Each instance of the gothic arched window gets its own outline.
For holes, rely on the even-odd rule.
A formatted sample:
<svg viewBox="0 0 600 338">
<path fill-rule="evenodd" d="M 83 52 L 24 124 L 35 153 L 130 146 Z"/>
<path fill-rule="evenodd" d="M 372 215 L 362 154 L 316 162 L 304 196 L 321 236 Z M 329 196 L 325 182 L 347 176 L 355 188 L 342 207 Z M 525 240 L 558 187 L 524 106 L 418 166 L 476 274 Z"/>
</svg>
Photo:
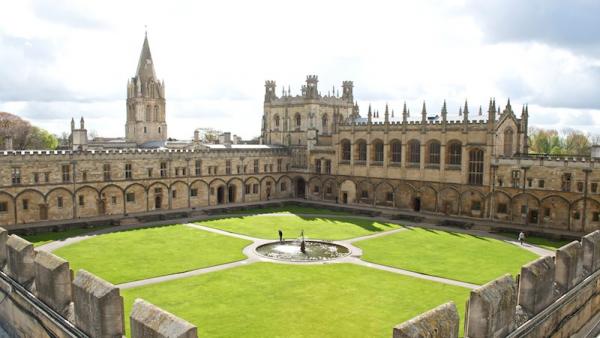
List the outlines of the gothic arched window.
<svg viewBox="0 0 600 338">
<path fill-rule="evenodd" d="M 428 156 L 427 160 L 429 165 L 430 164 L 439 165 L 440 163 L 440 154 L 441 146 L 439 141 L 431 141 L 428 145 Z"/>
<path fill-rule="evenodd" d="M 145 121 L 150 121 L 151 119 L 151 106 L 149 105 L 146 106 L 145 117 Z"/>
<path fill-rule="evenodd" d="M 380 140 L 374 140 L 372 144 L 372 150 L 373 152 L 371 156 L 372 157 L 372 161 L 377 162 L 383 162 L 384 158 L 384 145 L 382 141 Z"/>
<path fill-rule="evenodd" d="M 390 144 L 391 155 L 390 158 L 392 163 L 401 163 L 401 142 L 398 140 L 393 140 Z"/>
<path fill-rule="evenodd" d="M 504 156 L 508 157 L 513 155 L 513 132 L 511 128 L 507 128 L 504 132 Z"/>
<path fill-rule="evenodd" d="M 479 149 L 474 149 L 469 152 L 469 185 L 483 185 L 484 159 L 484 154 L 483 150 Z"/>
<path fill-rule="evenodd" d="M 326 114 L 322 116 L 322 127 L 324 132 L 327 132 L 328 128 L 328 117 Z"/>
<path fill-rule="evenodd" d="M 302 123 L 301 119 L 301 115 L 298 113 L 296 113 L 295 117 L 296 127 L 299 128 L 301 127 L 301 123 Z"/>
<path fill-rule="evenodd" d="M 462 155 L 462 149 L 461 144 L 459 141 L 455 141 L 450 143 L 449 142 L 447 156 L 447 163 L 450 165 L 461 165 Z"/>
<path fill-rule="evenodd" d="M 361 139 L 361 140 L 356 141 L 356 152 L 355 160 L 358 162 L 366 162 L 367 158 L 367 144 L 365 140 Z"/>
<path fill-rule="evenodd" d="M 341 150 L 342 157 L 342 161 L 350 161 L 351 159 L 351 144 L 349 140 L 344 140 L 341 142 L 342 152 Z"/>
<path fill-rule="evenodd" d="M 410 140 L 408 144 L 408 162 L 411 164 L 416 165 L 420 164 L 420 142 L 417 140 Z"/>
<path fill-rule="evenodd" d="M 275 127 L 278 128 L 279 128 L 280 124 L 280 119 L 279 115 L 275 115 L 274 119 Z"/>
<path fill-rule="evenodd" d="M 154 110 L 154 121 L 159 121 L 160 119 L 160 110 L 158 105 L 155 105 Z"/>
</svg>

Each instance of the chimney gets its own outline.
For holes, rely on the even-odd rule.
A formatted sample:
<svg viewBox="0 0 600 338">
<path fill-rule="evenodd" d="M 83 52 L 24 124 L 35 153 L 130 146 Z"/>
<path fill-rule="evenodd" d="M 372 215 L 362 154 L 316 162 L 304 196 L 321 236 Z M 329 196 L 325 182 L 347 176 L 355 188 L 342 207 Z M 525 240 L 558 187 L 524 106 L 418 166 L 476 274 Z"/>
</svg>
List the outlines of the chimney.
<svg viewBox="0 0 600 338">
<path fill-rule="evenodd" d="M 5 150 L 14 150 L 13 147 L 13 140 L 12 136 L 8 136 L 8 135 L 4 137 L 4 146 Z"/>
</svg>

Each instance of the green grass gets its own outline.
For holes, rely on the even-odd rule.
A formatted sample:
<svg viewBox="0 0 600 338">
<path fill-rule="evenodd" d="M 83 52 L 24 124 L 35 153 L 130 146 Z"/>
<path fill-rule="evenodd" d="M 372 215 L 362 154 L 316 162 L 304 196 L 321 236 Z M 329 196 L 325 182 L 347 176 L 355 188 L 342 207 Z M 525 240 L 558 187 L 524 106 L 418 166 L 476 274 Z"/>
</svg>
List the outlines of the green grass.
<svg viewBox="0 0 600 338">
<path fill-rule="evenodd" d="M 553 239 L 544 237 L 536 236 L 532 236 L 526 235 L 525 242 L 548 250 L 554 251 L 559 248 L 569 243 L 573 240 L 569 240 Z M 517 240 L 519 232 L 504 231 L 496 233 L 513 240 Z"/>
<path fill-rule="evenodd" d="M 23 238 L 32 243 L 36 247 L 42 245 L 47 244 L 54 241 L 58 241 L 95 231 L 109 227 L 110 226 L 99 226 L 101 227 L 87 228 L 77 228 L 56 232 L 50 232 L 31 235 L 22 236 Z"/>
<path fill-rule="evenodd" d="M 417 228 L 411 229 L 387 236 L 361 241 L 353 244 L 363 250 L 363 260 L 436 276 L 478 284 L 484 284 L 506 273 L 514 275 L 520 272 L 520 266 L 537 258 L 537 255 L 511 244 L 498 240 L 453 232 L 439 231 Z"/>
<path fill-rule="evenodd" d="M 561 240 L 551 239 L 535 236 L 526 236 L 525 242 L 539 247 L 554 251 L 559 248 L 571 242 L 570 240 Z"/>
<path fill-rule="evenodd" d="M 468 289 L 408 277 L 350 264 L 308 265 L 292 265 L 265 263 L 255 263 L 250 265 L 168 282 L 121 291 L 125 299 L 125 313 L 130 313 L 134 298 L 142 298 L 196 325 L 200 336 L 207 337 L 390 337 L 394 326 L 419 314 L 451 300 L 456 303 L 460 315 L 464 315 L 464 305 L 469 293 Z"/>
<path fill-rule="evenodd" d="M 242 249 L 250 243 L 249 241 L 220 235 L 192 228 L 182 225 L 174 225 L 116 232 L 97 236 L 57 249 L 54 253 L 68 260 L 72 269 L 76 271 L 83 268 L 115 284 L 138 280 L 211 266 L 244 259 Z"/>
<path fill-rule="evenodd" d="M 302 206 L 292 205 L 285 205 L 283 206 L 259 208 L 247 210 L 242 210 L 228 211 L 229 214 L 260 214 L 279 213 L 300 214 L 339 215 L 352 215 L 351 212 L 331 210 L 326 208 L 319 208 Z"/>
<path fill-rule="evenodd" d="M 402 226 L 391 223 L 381 223 L 371 219 L 348 218 L 340 217 L 306 217 L 294 215 L 288 216 L 255 216 L 233 217 L 204 221 L 197 223 L 206 226 L 216 228 L 231 232 L 244 234 L 254 237 L 266 239 L 278 239 L 278 228 L 283 231 L 284 238 L 295 238 L 299 237 L 302 230 L 308 238 L 315 238 L 327 240 L 336 240 L 345 239 L 368 235 L 374 233 L 398 228 Z"/>
</svg>

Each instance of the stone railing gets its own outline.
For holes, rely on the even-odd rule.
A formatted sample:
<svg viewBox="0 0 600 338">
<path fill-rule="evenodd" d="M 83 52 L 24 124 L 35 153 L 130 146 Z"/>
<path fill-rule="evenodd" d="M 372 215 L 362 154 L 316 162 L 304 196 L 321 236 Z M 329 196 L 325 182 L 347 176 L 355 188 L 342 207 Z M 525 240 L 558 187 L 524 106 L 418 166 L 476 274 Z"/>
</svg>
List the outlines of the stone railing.
<svg viewBox="0 0 600 338">
<path fill-rule="evenodd" d="M 12 336 L 39 337 L 122 337 L 125 333 L 125 321 L 123 300 L 119 288 L 84 270 L 79 270 L 74 279 L 67 261 L 48 252 L 35 250 L 32 244 L 15 235 L 8 235 L 7 231 L 0 227 L 0 297 L 4 298 L 0 306 L 0 323 Z M 130 338 L 150 337 L 179 337 L 188 338 L 197 337 L 197 327 L 141 299 L 136 299 L 129 319 L 131 326 Z"/>
<path fill-rule="evenodd" d="M 508 274 L 471 291 L 465 317 L 465 337 L 471 338 L 498 337 L 569 337 L 575 334 L 600 311 L 600 231 L 596 231 L 583 237 L 581 242 L 575 241 L 558 249 L 555 256 L 542 257 L 522 267 L 516 281 Z M 393 338 L 424 337 L 458 337 L 459 323 L 456 307 L 453 303 L 447 303 L 397 326 L 393 331 Z"/>
</svg>

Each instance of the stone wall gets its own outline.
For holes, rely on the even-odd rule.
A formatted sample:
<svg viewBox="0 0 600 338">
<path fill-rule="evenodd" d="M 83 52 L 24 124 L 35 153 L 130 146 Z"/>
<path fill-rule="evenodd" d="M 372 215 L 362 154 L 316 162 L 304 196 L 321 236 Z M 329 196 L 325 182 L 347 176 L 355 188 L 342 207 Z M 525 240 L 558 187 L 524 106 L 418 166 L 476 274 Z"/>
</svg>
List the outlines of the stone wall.
<svg viewBox="0 0 600 338">
<path fill-rule="evenodd" d="M 504 276 L 473 290 L 467 303 L 465 318 L 465 337 L 472 338 L 497 337 L 568 337 L 579 332 L 584 325 L 600 312 L 600 231 L 596 231 L 583 237 L 581 242 L 573 242 L 558 249 L 555 257 L 542 257 L 522 267 L 519 277 L 515 280 L 509 275 Z M 452 337 L 447 328 L 459 325 L 459 318 L 448 315 L 452 309 L 448 303 L 394 328 L 394 337 Z"/>
<path fill-rule="evenodd" d="M 123 299 L 120 294 L 119 288 L 84 270 L 80 270 L 73 280 L 68 262 L 48 252 L 35 250 L 32 244 L 15 235 L 7 236 L 6 230 L 0 228 L 0 296 L 3 300 L 0 304 L 0 326 L 12 336 L 25 337 L 122 337 L 125 333 L 125 323 Z M 132 330 L 130 337 L 135 338 L 150 337 L 154 338 L 171 337 L 193 338 L 198 336 L 196 327 L 142 300 L 136 300 L 131 316 Z"/>
</svg>

